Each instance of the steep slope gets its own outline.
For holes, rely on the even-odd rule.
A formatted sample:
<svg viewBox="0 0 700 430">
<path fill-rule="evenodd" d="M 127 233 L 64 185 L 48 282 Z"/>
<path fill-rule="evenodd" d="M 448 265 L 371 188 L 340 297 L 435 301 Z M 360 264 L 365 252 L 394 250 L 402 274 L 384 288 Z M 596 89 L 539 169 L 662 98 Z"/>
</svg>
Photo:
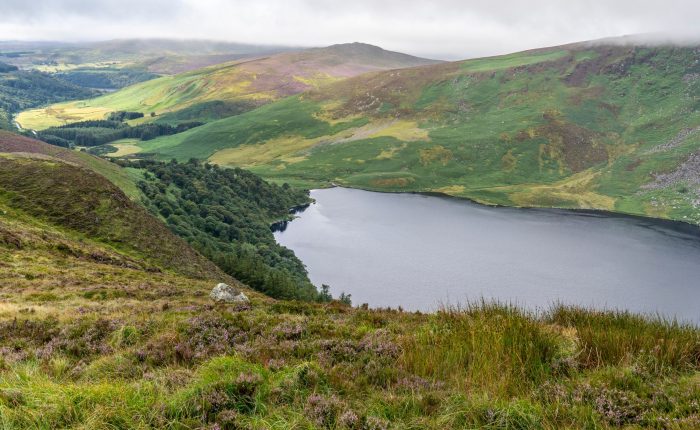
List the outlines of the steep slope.
<svg viewBox="0 0 700 430">
<path fill-rule="evenodd" d="M 141 152 L 164 158 L 207 158 L 222 165 L 246 167 L 269 178 L 314 184 L 335 183 L 378 190 L 439 192 L 494 204 L 604 209 L 700 223 L 700 178 L 698 174 L 700 75 L 698 47 L 626 46 L 610 44 L 584 43 L 502 56 L 367 74 L 340 82 L 233 117 L 210 123 L 187 132 L 141 144 Z"/>
<path fill-rule="evenodd" d="M 0 163 L 7 171 L 0 174 L 0 187 L 19 194 L 20 202 L 27 203 L 31 213 L 118 247 L 123 243 L 136 244 L 139 255 L 158 255 L 164 264 L 175 269 L 201 263 L 203 256 L 222 270 L 254 289 L 275 298 L 310 300 L 324 299 L 309 280 L 304 264 L 289 250 L 277 244 L 270 229 L 272 223 L 289 218 L 289 209 L 309 203 L 308 191 L 268 183 L 252 173 L 238 169 L 223 169 L 197 163 L 122 162 L 123 167 L 84 152 L 72 151 L 8 133 L 0 132 L 0 153 L 16 159 L 31 159 L 31 164 Z M 177 250 L 183 243 L 168 244 L 172 234 L 164 236 L 165 243 L 160 243 L 158 237 L 167 229 L 189 244 L 182 252 Z M 60 168 L 53 174 L 48 167 L 60 161 Z M 107 180 L 121 189 L 130 199 L 118 192 Z M 50 165 L 40 165 L 36 160 L 46 160 Z M 31 180 L 20 181 L 21 176 L 30 176 Z M 144 213 L 142 207 L 149 211 L 155 219 Z M 192 248 L 202 255 L 193 256 Z M 69 195 L 73 187 L 77 194 Z M 90 188 L 85 181 L 95 186 Z"/>
<path fill-rule="evenodd" d="M 186 163 L 139 161 L 134 163 L 122 163 L 143 173 L 138 185 L 142 193 L 142 201 L 151 213 L 163 220 L 171 230 L 228 273 L 255 289 L 275 298 L 311 300 L 323 299 L 309 280 L 305 266 L 292 251 L 276 243 L 270 227 L 272 223 L 290 218 L 290 208 L 309 204 L 308 191 L 267 183 L 256 175 L 241 169 L 221 169 L 216 166 L 191 161 Z"/>
<path fill-rule="evenodd" d="M 119 265 L 150 271 L 166 270 L 188 276 L 212 278 L 228 278 L 210 262 L 195 252 L 185 242 L 174 235 L 159 221 L 154 218 L 142 207 L 128 198 L 121 190 L 106 178 L 92 170 L 82 155 L 28 139 L 16 138 L 3 132 L 0 136 L 0 202 L 13 215 L 8 218 L 16 221 L 29 220 L 30 224 L 47 226 L 51 231 L 58 231 L 78 242 L 83 238 L 103 250 L 85 255 L 88 259 L 118 261 Z M 77 255 L 83 255 L 78 245 Z M 8 234 L 15 235 L 10 229 Z"/>
<path fill-rule="evenodd" d="M 24 112 L 17 118 L 24 128 L 39 129 L 81 120 L 102 119 L 108 112 L 122 110 L 161 115 L 185 109 L 202 110 L 202 103 L 225 102 L 232 113 L 249 110 L 256 106 L 332 82 L 369 71 L 392 69 L 432 63 L 433 61 L 388 51 L 369 45 L 355 43 L 279 54 L 251 60 L 236 61 L 174 76 L 168 76 L 138 84 L 95 99 L 60 104 Z M 202 114 L 193 116 L 185 114 L 186 119 L 200 119 Z"/>
</svg>

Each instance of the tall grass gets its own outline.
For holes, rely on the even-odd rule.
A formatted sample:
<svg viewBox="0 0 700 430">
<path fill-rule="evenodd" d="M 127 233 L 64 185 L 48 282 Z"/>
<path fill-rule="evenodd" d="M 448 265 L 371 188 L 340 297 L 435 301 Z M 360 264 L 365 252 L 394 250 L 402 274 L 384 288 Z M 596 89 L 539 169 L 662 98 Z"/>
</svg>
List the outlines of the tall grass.
<svg viewBox="0 0 700 430">
<path fill-rule="evenodd" d="M 700 365 L 700 333 L 696 327 L 660 317 L 646 317 L 622 311 L 598 311 L 574 307 L 556 306 L 551 311 L 545 321 L 574 329 L 581 349 L 578 360 L 584 367 L 591 368 L 606 366 L 641 364 L 656 373 L 675 370 L 697 369 Z"/>
<path fill-rule="evenodd" d="M 555 334 L 547 330 L 530 314 L 514 307 L 482 302 L 462 308 L 445 308 L 436 314 L 415 334 L 404 338 L 404 364 L 409 371 L 421 376 L 450 382 L 467 391 L 479 390 L 505 397 L 515 395 L 531 388 L 551 375 L 555 361 L 561 354 L 561 343 Z"/>
<path fill-rule="evenodd" d="M 414 333 L 404 336 L 402 361 L 407 370 L 420 376 L 453 384 L 466 392 L 484 392 L 500 398 L 507 398 L 530 391 L 546 380 L 569 376 L 578 371 L 614 366 L 637 366 L 652 374 L 700 370 L 700 331 L 693 326 L 659 318 L 641 316 L 619 311 L 599 311 L 558 305 L 539 316 L 513 306 L 482 302 L 462 307 L 446 307 L 434 315 Z"/>
</svg>

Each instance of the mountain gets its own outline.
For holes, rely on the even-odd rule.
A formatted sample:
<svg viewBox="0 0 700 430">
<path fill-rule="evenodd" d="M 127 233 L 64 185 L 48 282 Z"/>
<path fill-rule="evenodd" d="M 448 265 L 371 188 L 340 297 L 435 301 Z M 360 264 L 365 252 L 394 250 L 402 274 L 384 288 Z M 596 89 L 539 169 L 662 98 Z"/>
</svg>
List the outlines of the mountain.
<svg viewBox="0 0 700 430">
<path fill-rule="evenodd" d="M 700 70 L 697 47 L 625 45 L 607 42 L 575 44 L 486 58 L 365 74 L 306 92 L 244 114 L 216 121 L 180 134 L 140 143 L 140 152 L 164 159 L 205 158 L 222 165 L 246 167 L 266 177 L 315 186 L 332 183 L 375 190 L 437 192 L 500 205 L 599 209 L 700 223 L 700 180 L 698 164 L 700 141 Z"/>
<path fill-rule="evenodd" d="M 389 51 L 370 45 L 356 43 L 277 54 L 254 59 L 239 60 L 173 76 L 168 76 L 134 85 L 119 91 L 94 99 L 60 104 L 24 112 L 17 118 L 24 128 L 37 129 L 85 120 L 103 119 L 106 114 L 113 111 L 135 111 L 147 114 L 153 112 L 159 116 L 161 121 L 204 120 L 236 114 L 284 97 L 292 95 L 342 79 L 371 71 L 400 68 L 436 62 Z"/>
<path fill-rule="evenodd" d="M 114 90 L 155 78 L 161 75 L 170 75 L 230 61 L 288 51 L 289 47 L 271 46 L 262 46 L 202 40 L 144 39 L 122 39 L 106 41 L 69 43 L 53 42 L 14 42 L 0 41 L 0 61 L 19 68 L 24 72 L 44 72 L 61 82 L 93 90 Z M 74 100 L 98 95 L 86 93 L 70 97 Z M 51 100 L 43 100 L 44 104 L 65 100 L 65 98 L 55 98 Z M 24 109 L 34 106 L 23 106 Z"/>
<path fill-rule="evenodd" d="M 125 68 L 138 68 L 160 74 L 173 74 L 240 58 L 278 53 L 291 49 L 287 47 L 245 44 L 229 42 L 201 40 L 150 39 L 118 39 L 105 41 L 67 43 L 63 42 L 38 42 L 0 41 L 0 60 L 14 64 L 24 69 L 38 69 L 44 71 L 61 71 L 87 67 L 108 68 L 112 67 Z"/>
</svg>

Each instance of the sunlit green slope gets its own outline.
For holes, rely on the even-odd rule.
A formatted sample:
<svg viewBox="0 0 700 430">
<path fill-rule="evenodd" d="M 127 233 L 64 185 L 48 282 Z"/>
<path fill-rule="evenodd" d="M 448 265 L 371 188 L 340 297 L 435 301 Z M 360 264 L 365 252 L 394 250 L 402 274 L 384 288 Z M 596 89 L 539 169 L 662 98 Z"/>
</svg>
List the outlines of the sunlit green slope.
<svg viewBox="0 0 700 430">
<path fill-rule="evenodd" d="M 313 184 L 334 183 L 377 190 L 439 192 L 494 204 L 604 209 L 700 223 L 700 155 L 700 116 L 697 109 L 700 92 L 700 69 L 696 47 L 655 47 L 577 44 L 504 56 L 367 74 L 176 135 L 144 143 L 140 151 L 162 158 L 207 158 L 222 165 L 246 167 L 269 178 Z"/>
<path fill-rule="evenodd" d="M 144 120 L 160 120 L 164 114 L 166 120 L 207 120 L 218 112 L 210 112 L 221 107 L 212 103 L 227 103 L 226 109 L 220 115 L 225 116 L 252 109 L 257 106 L 325 84 L 366 72 L 434 63 L 436 62 L 384 50 L 370 45 L 355 43 L 313 49 L 229 62 L 194 71 L 147 81 L 98 98 L 58 104 L 43 108 L 26 111 L 19 115 L 17 120 L 24 128 L 39 129 L 85 120 L 103 119 L 111 111 L 136 111 L 148 114 Z M 172 113 L 185 110 L 184 114 L 177 116 Z"/>
</svg>

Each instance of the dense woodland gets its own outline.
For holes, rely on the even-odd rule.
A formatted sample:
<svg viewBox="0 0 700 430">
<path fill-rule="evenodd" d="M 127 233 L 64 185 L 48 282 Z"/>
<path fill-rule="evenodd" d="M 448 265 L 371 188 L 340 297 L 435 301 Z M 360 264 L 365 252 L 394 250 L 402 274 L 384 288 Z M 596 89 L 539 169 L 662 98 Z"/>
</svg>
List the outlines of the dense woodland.
<svg viewBox="0 0 700 430">
<path fill-rule="evenodd" d="M 88 88 L 103 89 L 119 89 L 137 83 L 152 79 L 159 76 L 144 70 L 124 68 L 83 68 L 79 69 L 56 73 L 56 77 L 77 86 Z"/>
<path fill-rule="evenodd" d="M 1 62 L 0 63 L 0 73 L 6 73 L 16 71 L 19 69 L 16 66 Z"/>
<path fill-rule="evenodd" d="M 259 103 L 243 100 L 227 101 L 215 100 L 195 104 L 173 112 L 169 112 L 159 116 L 156 120 L 157 123 L 177 124 L 195 121 L 209 122 L 241 114 L 252 110 L 259 106 Z"/>
<path fill-rule="evenodd" d="M 160 136 L 176 134 L 201 125 L 201 122 L 187 122 L 173 126 L 166 124 L 145 124 L 134 126 L 129 126 L 121 121 L 138 118 L 145 116 L 141 113 L 125 112 L 113 112 L 107 120 L 97 120 L 87 121 L 49 128 L 38 133 L 38 138 L 50 144 L 70 148 L 77 146 L 83 146 L 90 147 L 102 145 L 124 138 L 134 138 L 142 140 L 150 140 Z"/>
<path fill-rule="evenodd" d="M 250 286 L 275 298 L 313 300 L 328 300 L 328 293 L 319 294 L 309 280 L 303 264 L 292 251 L 276 243 L 270 228 L 271 222 L 288 217 L 290 208 L 309 203 L 308 191 L 293 188 L 285 184 L 280 186 L 266 182 L 256 175 L 241 169 L 226 169 L 192 160 L 186 163 L 163 163 L 151 161 L 119 162 L 125 166 L 146 169 L 146 179 L 138 184 L 146 200 L 145 204 L 152 213 L 164 219 L 171 230 L 189 242 L 197 250 L 212 260 L 225 271 Z"/>
</svg>

